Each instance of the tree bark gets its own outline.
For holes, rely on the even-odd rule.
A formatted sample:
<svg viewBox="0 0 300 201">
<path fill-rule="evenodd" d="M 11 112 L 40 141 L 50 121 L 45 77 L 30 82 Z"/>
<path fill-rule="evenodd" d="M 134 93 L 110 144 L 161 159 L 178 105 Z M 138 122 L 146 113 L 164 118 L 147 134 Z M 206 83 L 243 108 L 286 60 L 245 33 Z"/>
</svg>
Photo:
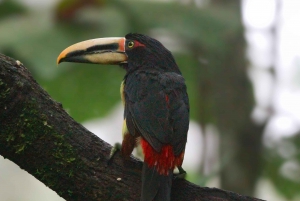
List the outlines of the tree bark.
<svg viewBox="0 0 300 201">
<path fill-rule="evenodd" d="M 107 159 L 112 147 L 87 130 L 81 125 L 73 120 L 64 110 L 61 104 L 53 100 L 38 84 L 33 78 L 27 69 L 21 63 L 1 54 L 0 55 L 0 154 L 12 161 L 56 192 L 60 196 L 69 201 L 78 200 L 87 200 L 91 201 L 98 200 L 122 200 L 126 201 L 139 200 L 140 195 L 142 162 L 132 157 L 125 161 L 118 153 L 114 158 L 111 164 L 107 165 Z M 172 189 L 172 201 L 182 200 L 219 201 L 237 200 L 242 201 L 257 201 L 259 199 L 238 195 L 238 194 L 214 188 L 199 187 L 183 179 L 174 179 Z"/>
</svg>

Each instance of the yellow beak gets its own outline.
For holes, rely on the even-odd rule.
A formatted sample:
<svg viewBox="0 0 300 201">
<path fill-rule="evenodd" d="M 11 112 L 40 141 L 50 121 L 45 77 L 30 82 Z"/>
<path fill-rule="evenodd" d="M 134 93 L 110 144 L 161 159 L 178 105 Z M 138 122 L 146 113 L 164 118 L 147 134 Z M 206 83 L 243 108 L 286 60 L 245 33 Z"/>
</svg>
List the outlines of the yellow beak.
<svg viewBox="0 0 300 201">
<path fill-rule="evenodd" d="M 110 38 L 101 38 L 88 40 L 77 43 L 68 47 L 60 53 L 57 59 L 57 64 L 64 62 L 90 63 L 101 64 L 119 64 L 127 62 L 127 56 L 125 52 L 125 43 L 126 39 L 119 37 L 114 37 Z"/>
</svg>

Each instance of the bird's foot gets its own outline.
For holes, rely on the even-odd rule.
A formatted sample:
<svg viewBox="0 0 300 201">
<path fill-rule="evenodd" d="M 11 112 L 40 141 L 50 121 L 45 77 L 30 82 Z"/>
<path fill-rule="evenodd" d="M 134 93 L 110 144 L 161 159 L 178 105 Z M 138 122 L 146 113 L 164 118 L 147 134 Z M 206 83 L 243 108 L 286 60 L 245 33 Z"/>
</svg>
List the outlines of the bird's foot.
<svg viewBox="0 0 300 201">
<path fill-rule="evenodd" d="M 112 149 L 111 150 L 107 163 L 109 165 L 112 161 L 112 160 L 116 153 L 120 151 L 121 149 L 121 144 L 119 143 L 115 143 Z"/>
<path fill-rule="evenodd" d="M 186 171 L 180 166 L 178 167 L 177 167 L 179 171 L 179 173 L 174 176 L 174 179 L 184 179 L 186 175 Z"/>
</svg>

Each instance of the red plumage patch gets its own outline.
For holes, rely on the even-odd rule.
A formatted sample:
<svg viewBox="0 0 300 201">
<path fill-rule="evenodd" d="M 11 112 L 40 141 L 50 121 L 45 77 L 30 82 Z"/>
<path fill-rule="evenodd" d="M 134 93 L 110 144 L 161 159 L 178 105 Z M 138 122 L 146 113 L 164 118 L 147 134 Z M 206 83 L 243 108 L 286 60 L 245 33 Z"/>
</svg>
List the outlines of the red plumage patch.
<svg viewBox="0 0 300 201">
<path fill-rule="evenodd" d="M 165 99 L 167 104 L 168 109 L 170 107 L 169 102 L 169 96 L 167 95 L 165 95 Z"/>
<path fill-rule="evenodd" d="M 137 41 L 134 41 L 134 47 L 145 47 L 145 45 Z"/>
<path fill-rule="evenodd" d="M 151 146 L 145 139 L 141 138 L 141 145 L 143 150 L 144 156 L 144 160 L 148 165 L 150 167 L 154 167 L 159 173 L 160 174 L 164 175 L 168 175 L 169 171 L 170 170 L 174 170 L 174 168 L 182 165 L 184 154 L 184 152 L 177 156 L 174 155 L 173 148 L 171 145 L 164 145 L 161 150 L 161 152 L 156 152 Z"/>
</svg>

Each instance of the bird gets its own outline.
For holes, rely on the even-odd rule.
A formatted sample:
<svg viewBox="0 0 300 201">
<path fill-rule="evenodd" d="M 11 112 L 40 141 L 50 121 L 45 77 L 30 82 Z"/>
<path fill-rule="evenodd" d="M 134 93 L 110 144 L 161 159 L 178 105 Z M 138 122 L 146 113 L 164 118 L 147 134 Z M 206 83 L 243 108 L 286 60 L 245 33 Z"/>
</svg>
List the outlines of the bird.
<svg viewBox="0 0 300 201">
<path fill-rule="evenodd" d="M 144 161 L 142 171 L 142 178 L 141 201 L 169 201 L 171 198 L 171 190 L 174 170 L 177 166 L 180 176 L 186 173 L 182 167 L 187 139 L 187 134 L 189 127 L 189 116 L 190 108 L 186 84 L 181 72 L 171 52 L 159 41 L 146 35 L 135 33 L 130 33 L 122 37 L 112 37 L 91 39 L 77 43 L 68 47 L 61 52 L 57 59 L 57 64 L 64 62 L 90 63 L 97 64 L 118 65 L 126 71 L 125 75 L 120 88 L 121 99 L 124 106 L 124 113 L 122 133 L 123 137 L 122 144 L 119 148 L 123 157 L 128 158 L 139 142 L 142 148 L 144 156 Z"/>
</svg>

